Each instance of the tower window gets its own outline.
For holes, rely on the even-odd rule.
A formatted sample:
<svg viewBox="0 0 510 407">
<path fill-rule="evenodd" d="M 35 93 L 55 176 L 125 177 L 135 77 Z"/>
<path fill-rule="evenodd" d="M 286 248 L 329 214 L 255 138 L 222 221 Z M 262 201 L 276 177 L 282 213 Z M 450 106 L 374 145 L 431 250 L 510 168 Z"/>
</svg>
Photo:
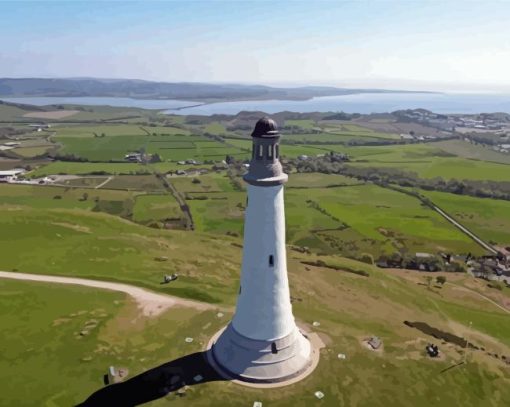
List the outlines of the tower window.
<svg viewBox="0 0 510 407">
<path fill-rule="evenodd" d="M 275 342 L 274 341 L 271 345 L 271 350 L 272 354 L 277 354 L 278 352 L 278 350 Z"/>
<path fill-rule="evenodd" d="M 263 157 L 263 145 L 259 145 L 257 159 L 262 159 Z"/>
<path fill-rule="evenodd" d="M 279 156 L 279 146 L 277 143 L 275 146 L 275 158 L 278 158 Z"/>
<path fill-rule="evenodd" d="M 274 266 L 274 257 L 275 256 L 271 255 L 269 257 L 269 266 L 272 267 Z"/>
<path fill-rule="evenodd" d="M 239 290 L 239 296 L 241 293 L 241 288 L 242 288 L 240 285 Z"/>
<path fill-rule="evenodd" d="M 268 158 L 272 159 L 273 155 L 273 147 L 272 145 L 268 145 L 267 154 Z"/>
</svg>

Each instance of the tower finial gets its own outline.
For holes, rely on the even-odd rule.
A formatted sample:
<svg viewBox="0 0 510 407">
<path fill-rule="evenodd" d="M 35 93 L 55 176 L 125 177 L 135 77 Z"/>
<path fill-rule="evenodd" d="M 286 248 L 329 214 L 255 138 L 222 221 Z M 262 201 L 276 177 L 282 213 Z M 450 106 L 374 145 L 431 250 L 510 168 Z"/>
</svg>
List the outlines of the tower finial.
<svg viewBox="0 0 510 407">
<path fill-rule="evenodd" d="M 279 133 L 277 129 L 277 125 L 274 120 L 266 116 L 262 118 L 257 122 L 253 131 L 251 135 L 253 137 L 276 137 Z"/>
<path fill-rule="evenodd" d="M 277 129 L 277 126 L 274 120 L 266 116 L 258 120 L 251 135 L 253 143 L 252 148 L 252 157 L 248 173 L 244 175 L 243 179 L 251 185 L 268 186 L 280 185 L 286 182 L 288 177 L 283 171 L 279 158 L 279 145 L 280 135 Z"/>
</svg>

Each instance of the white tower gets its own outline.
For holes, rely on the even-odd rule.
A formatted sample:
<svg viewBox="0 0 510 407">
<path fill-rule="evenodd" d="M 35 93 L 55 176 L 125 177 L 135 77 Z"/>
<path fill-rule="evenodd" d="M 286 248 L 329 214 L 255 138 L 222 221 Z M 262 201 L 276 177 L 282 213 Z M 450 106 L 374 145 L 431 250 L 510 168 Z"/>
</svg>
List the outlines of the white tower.
<svg viewBox="0 0 510 407">
<path fill-rule="evenodd" d="M 231 322 L 214 342 L 210 354 L 214 365 L 229 376 L 241 380 L 250 382 L 269 383 L 285 381 L 303 373 L 311 365 L 311 345 L 295 324 L 291 306 L 287 272 L 285 237 L 285 225 L 283 185 L 289 177 L 283 172 L 279 157 L 279 135 L 274 121 L 268 118 L 264 118 L 258 121 L 252 134 L 253 142 L 252 156 L 249 171 L 243 178 L 248 184 L 248 199 L 245 217 L 244 240 L 241 281 L 235 314 Z"/>
</svg>

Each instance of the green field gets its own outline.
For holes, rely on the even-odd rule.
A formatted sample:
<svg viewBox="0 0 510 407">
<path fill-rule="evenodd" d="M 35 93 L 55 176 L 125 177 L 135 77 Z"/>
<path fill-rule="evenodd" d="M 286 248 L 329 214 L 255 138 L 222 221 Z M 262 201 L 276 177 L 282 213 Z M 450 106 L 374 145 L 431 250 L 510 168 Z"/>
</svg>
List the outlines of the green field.
<svg viewBox="0 0 510 407">
<path fill-rule="evenodd" d="M 434 253 L 441 251 L 481 253 L 481 249 L 469 238 L 456 229 L 437 213 L 421 205 L 420 201 L 404 194 L 372 185 L 357 185 L 352 179 L 336 175 L 292 174 L 285 194 L 287 233 L 287 242 L 300 246 L 306 246 L 315 251 L 355 256 L 366 252 L 376 257 L 398 251 L 412 253 L 423 251 Z M 189 192 L 187 202 L 191 210 L 196 230 L 212 233 L 229 233 L 242 234 L 246 196 L 244 192 L 220 192 L 213 189 L 199 193 L 200 184 L 192 189 L 177 185 L 178 190 Z"/>
<path fill-rule="evenodd" d="M 151 154 L 157 154 L 164 160 L 176 161 L 190 159 L 221 161 L 227 154 L 236 156 L 243 153 L 240 149 L 225 146 L 219 142 L 193 136 L 171 135 L 118 135 L 101 137 L 88 136 L 82 137 L 53 137 L 54 141 L 63 146 L 57 152 L 62 155 L 72 154 L 90 161 L 98 161 L 123 160 L 125 155 L 130 152 L 135 152 L 143 150 Z"/>
<path fill-rule="evenodd" d="M 182 212 L 174 197 L 168 193 L 163 193 L 159 195 L 145 195 L 138 192 L 131 192 L 119 189 L 88 189 L 76 187 L 68 188 L 53 186 L 12 185 L 0 184 L 0 207 L 5 210 L 18 209 L 55 209 L 59 208 L 72 209 L 81 209 L 96 212 L 102 212 L 125 217 L 137 222 L 145 224 L 155 221 L 162 221 L 167 219 L 180 220 L 182 216 Z M 139 187 L 146 186 L 149 191 L 150 183 L 143 184 L 140 180 Z"/>
<path fill-rule="evenodd" d="M 510 167 L 507 165 L 452 157 L 454 158 L 438 158 L 427 160 L 412 162 L 369 162 L 371 161 L 351 163 L 349 165 L 361 167 L 382 168 L 394 168 L 403 171 L 416 173 L 419 177 L 426 178 L 434 178 L 439 177 L 444 179 L 473 180 L 510 181 Z"/>
<path fill-rule="evenodd" d="M 159 364 L 200 349 L 200 343 L 187 344 L 184 340 L 184 336 L 195 336 L 198 342 L 201 334 L 200 329 L 207 321 L 212 320 L 212 327 L 218 329 L 222 321 L 209 312 L 200 314 L 196 311 L 183 308 L 175 309 L 157 318 L 142 318 L 132 300 L 124 294 L 80 287 L 0 280 L 0 322 L 4 331 L 9 333 L 0 339 L 1 347 L 10 351 L 0 356 L 0 380 L 10 385 L 4 387 L 0 406 L 25 405 L 56 406 L 76 405 L 104 386 L 103 379 L 109 366 L 128 368 L 131 377 Z M 127 318 L 137 320 L 137 323 L 126 323 Z"/>
<path fill-rule="evenodd" d="M 294 126 L 306 129 L 310 129 L 318 127 L 316 122 L 314 120 L 306 119 L 288 119 L 284 122 L 285 126 Z"/>
<path fill-rule="evenodd" d="M 179 205 L 176 201 L 174 197 L 169 194 L 164 194 L 162 195 L 143 195 L 137 196 L 133 210 L 133 220 L 137 222 L 146 223 L 152 221 L 156 221 L 170 219 L 180 219 L 182 216 L 182 212 Z"/>
<path fill-rule="evenodd" d="M 455 405 L 460 399 L 465 406 L 498 406 L 509 396 L 508 387 L 510 376 L 503 362 L 481 351 L 469 351 L 466 365 L 440 373 L 463 361 L 464 348 L 450 344 L 439 344 L 443 355 L 439 361 L 425 357 L 424 346 L 434 338 L 404 325 L 403 320 L 420 321 L 458 335 L 469 332 L 469 340 L 486 347 L 487 352 L 507 353 L 509 345 L 508 316 L 475 296 L 461 297 L 449 285 L 437 293 L 398 275 L 389 275 L 365 265 L 372 273 L 368 278 L 316 267 L 310 272 L 291 256 L 289 264 L 292 296 L 302 299 L 294 304 L 294 312 L 299 322 L 321 321 L 320 327 L 313 328 L 325 342 L 318 368 L 308 378 L 292 386 L 275 389 L 250 389 L 222 381 L 211 381 L 194 385 L 191 379 L 195 374 L 205 374 L 203 370 L 189 372 L 190 381 L 183 398 L 174 392 L 158 394 L 150 406 L 176 405 L 227 406 L 251 405 L 255 399 L 267 405 L 283 406 L 294 405 L 303 407 L 319 403 L 313 393 L 321 390 L 326 396 L 320 403 L 327 406 L 348 405 L 387 406 L 390 401 L 396 406 L 429 406 L 432 397 L 440 405 Z M 78 404 L 104 387 L 103 378 L 109 366 L 128 369 L 128 379 L 158 366 L 201 351 L 211 336 L 232 317 L 229 311 L 220 319 L 214 311 L 199 312 L 188 308 L 172 308 L 157 317 L 143 317 L 131 299 L 119 293 L 79 287 L 0 280 L 0 325 L 10 334 L 0 337 L 0 346 L 10 352 L 0 355 L 0 379 L 11 384 L 3 390 L 1 406 L 30 404 L 54 406 Z M 377 353 L 367 350 L 360 340 L 375 333 L 384 341 L 384 352 Z M 347 355 L 345 360 L 337 359 L 338 352 Z M 192 343 L 185 343 L 185 337 L 195 338 Z M 464 328 L 470 320 L 472 328 Z M 221 279 L 221 272 L 212 272 Z"/>
<path fill-rule="evenodd" d="M 164 191 L 164 187 L 161 181 L 153 175 L 117 175 L 112 178 L 109 182 L 102 187 L 102 189 L 124 189 L 128 190 L 149 191 Z"/>
<path fill-rule="evenodd" d="M 446 180 L 451 179 L 464 180 L 462 179 L 477 180 L 510 181 L 510 173 L 508 165 L 503 163 L 501 159 L 499 163 L 491 160 L 483 161 L 479 159 L 465 158 L 466 152 L 460 148 L 456 148 L 457 143 L 465 143 L 458 141 L 449 141 L 436 143 L 399 145 L 392 146 L 356 147 L 330 146 L 321 146 L 339 152 L 348 154 L 351 159 L 349 166 L 377 168 L 393 168 L 407 172 L 413 172 L 423 178 L 431 178 L 440 177 Z M 487 155 L 492 157 L 491 151 L 487 151 Z M 497 152 L 498 157 L 503 155 Z"/>
<path fill-rule="evenodd" d="M 108 180 L 108 177 L 104 176 L 100 177 L 98 176 L 96 177 L 80 177 L 72 179 L 68 179 L 64 180 L 58 182 L 59 185 L 64 185 L 78 187 L 85 187 L 94 188 Z"/>
<path fill-rule="evenodd" d="M 352 185 L 361 184 L 356 179 L 337 174 L 302 173 L 294 173 L 289 175 L 289 179 L 285 186 L 287 188 L 317 188 L 332 187 L 342 185 Z"/>
<path fill-rule="evenodd" d="M 206 193 L 211 192 L 234 192 L 235 190 L 229 177 L 223 172 L 216 173 L 211 173 L 203 175 L 191 177 L 189 176 L 175 176 L 167 177 L 168 181 L 180 192 L 184 193 L 193 192 L 202 192 Z"/>
<path fill-rule="evenodd" d="M 101 125 L 95 124 L 89 125 L 63 126 L 59 125 L 52 127 L 58 137 L 94 137 L 94 135 L 100 136 L 105 135 L 105 137 L 112 136 L 145 136 L 153 133 L 163 135 L 163 134 L 168 135 L 188 135 L 190 131 L 174 127 L 155 127 L 138 125 L 118 124 Z"/>
<path fill-rule="evenodd" d="M 299 245 L 308 246 L 315 244 L 323 250 L 329 245 L 328 251 L 350 254 L 370 253 L 375 256 L 400 251 L 411 253 L 422 251 L 434 253 L 438 251 L 468 252 L 479 253 L 480 249 L 468 238 L 454 228 L 439 215 L 431 210 L 422 206 L 418 200 L 403 194 L 371 185 L 320 189 L 308 189 L 305 194 L 298 190 L 288 190 L 286 194 L 288 233 L 289 239 Z M 312 225 L 313 236 L 300 229 L 300 219 L 309 219 L 314 212 L 319 212 L 322 216 L 326 215 L 330 218 L 329 223 Z M 320 246 L 317 239 L 322 241 Z"/>
<path fill-rule="evenodd" d="M 48 146 L 40 146 L 38 147 L 23 147 L 17 148 L 12 150 L 12 152 L 24 158 L 30 158 L 43 155 L 47 152 L 48 148 Z"/>
<path fill-rule="evenodd" d="M 244 215 L 244 209 L 246 202 L 246 193 L 242 192 L 232 192 L 228 193 L 211 193 L 207 194 L 193 193 L 188 194 L 190 198 L 186 201 L 190 208 L 195 226 L 195 230 L 202 232 L 217 233 L 221 234 L 230 233 L 235 233 L 238 237 L 242 235 Z"/>
<path fill-rule="evenodd" d="M 79 162 L 71 162 L 55 161 L 31 171 L 28 175 L 35 178 L 47 175 L 65 174 L 76 175 L 86 175 L 93 174 L 102 175 L 102 173 L 109 174 L 148 174 L 152 172 L 148 166 L 134 163 L 101 163 Z"/>
<path fill-rule="evenodd" d="M 457 140 L 450 140 L 434 143 L 434 145 L 446 152 L 454 154 L 461 157 L 483 161 L 495 162 L 496 163 L 510 164 L 510 155 L 495 151 L 489 147 L 485 147 L 481 145 L 475 145 L 465 141 Z"/>
<path fill-rule="evenodd" d="M 70 188 L 54 186 L 24 185 L 16 185 L 0 184 L 0 205 L 11 205 L 31 207 L 37 209 L 51 209 L 56 208 L 79 209 L 96 209 L 103 204 L 112 203 L 122 203 L 133 199 L 135 194 L 131 192 L 111 190 L 80 188 Z"/>
<path fill-rule="evenodd" d="M 418 191 L 423 195 L 432 200 L 435 204 L 448 213 L 461 223 L 480 236 L 483 240 L 496 242 L 503 246 L 510 246 L 510 202 L 507 201 L 458 195 L 447 193 L 431 191 Z"/>
</svg>

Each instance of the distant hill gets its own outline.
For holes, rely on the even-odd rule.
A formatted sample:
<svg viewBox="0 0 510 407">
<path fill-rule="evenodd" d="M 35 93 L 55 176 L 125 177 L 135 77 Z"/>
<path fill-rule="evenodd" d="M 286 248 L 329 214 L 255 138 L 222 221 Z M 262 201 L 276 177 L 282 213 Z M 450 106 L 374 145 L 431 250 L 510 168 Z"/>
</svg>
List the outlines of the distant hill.
<svg viewBox="0 0 510 407">
<path fill-rule="evenodd" d="M 330 96 L 365 93 L 384 93 L 405 92 L 407 91 L 368 89 L 351 89 L 317 86 L 312 86 L 289 88 L 281 88 L 258 85 L 187 83 L 178 83 L 156 82 L 138 80 L 82 78 L 76 79 L 15 78 L 0 78 L 0 96 L 7 97 L 42 96 L 51 97 L 81 97 L 85 96 L 100 97 L 124 97 L 148 99 L 174 99 L 206 102 L 237 100 L 266 100 L 271 99 L 304 100 L 319 96 Z M 409 92 L 413 93 L 424 93 L 422 92 Z"/>
</svg>

